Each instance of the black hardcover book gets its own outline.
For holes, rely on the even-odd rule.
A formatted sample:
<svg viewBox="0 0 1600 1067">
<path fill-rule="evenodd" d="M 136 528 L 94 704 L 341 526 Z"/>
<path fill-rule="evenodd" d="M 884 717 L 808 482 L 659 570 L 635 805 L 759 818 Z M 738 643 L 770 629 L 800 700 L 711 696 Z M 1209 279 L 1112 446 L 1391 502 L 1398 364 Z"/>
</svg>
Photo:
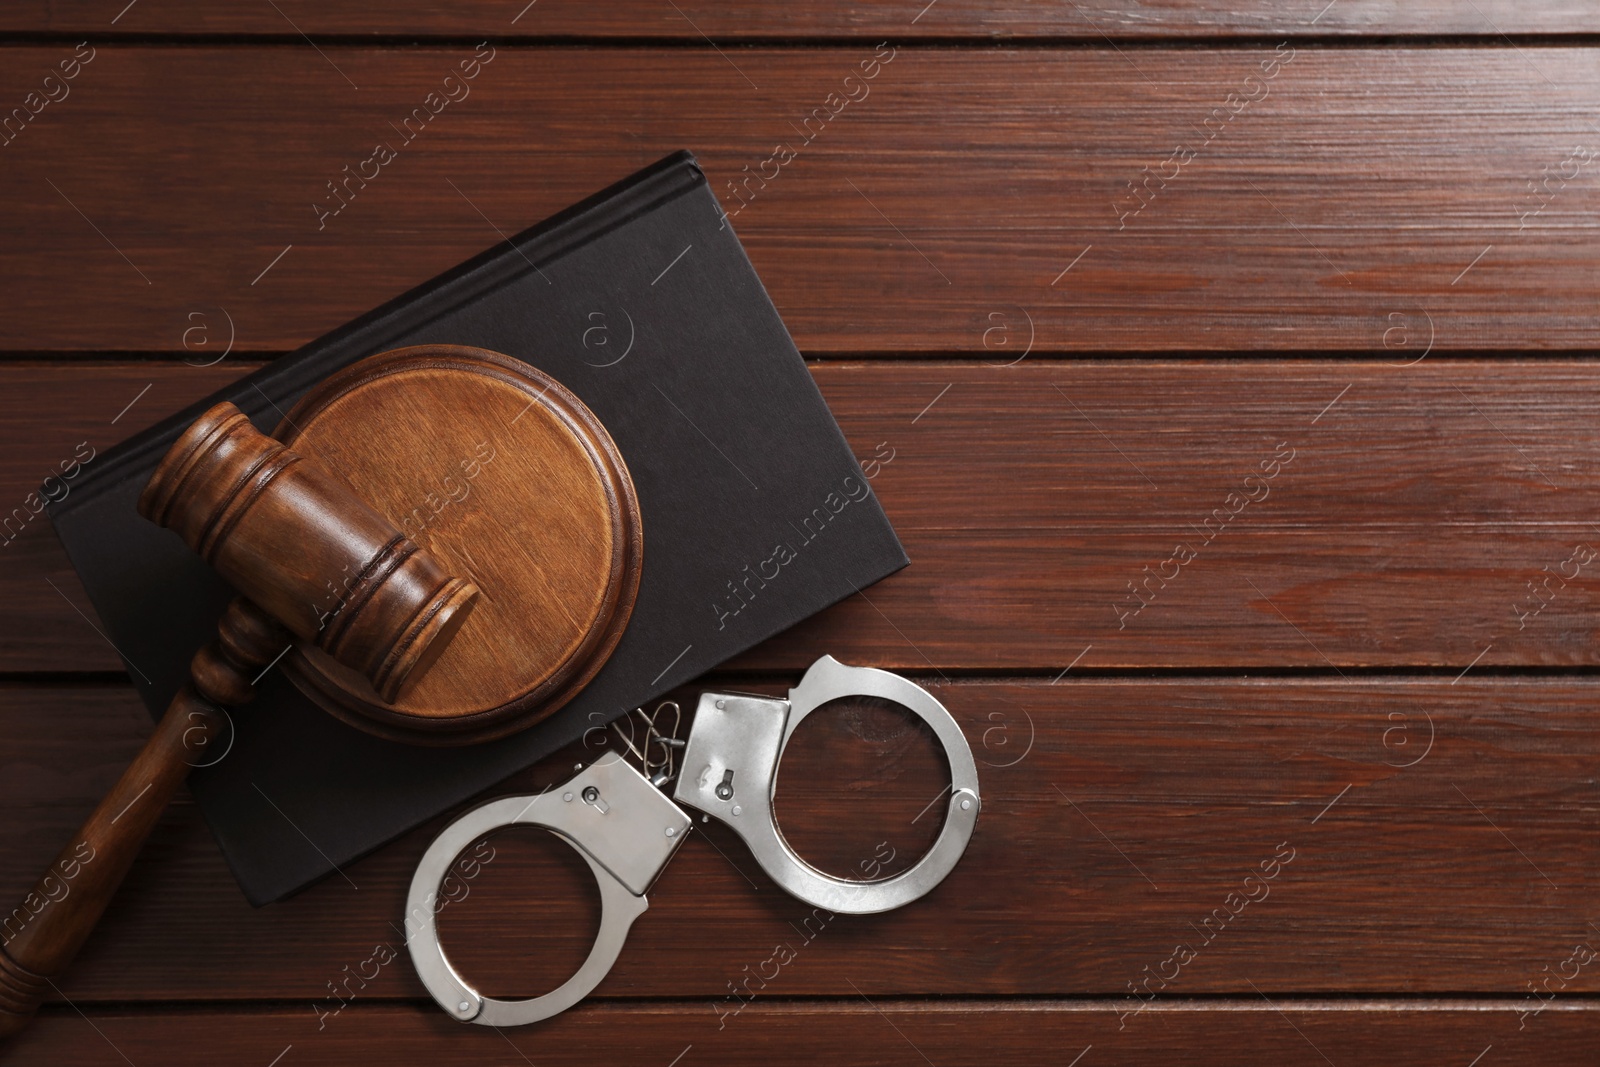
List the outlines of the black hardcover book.
<svg viewBox="0 0 1600 1067">
<path fill-rule="evenodd" d="M 642 581 L 632 619 L 614 655 L 583 693 L 543 723 L 508 739 L 462 748 L 415 747 L 370 737 L 318 709 L 276 670 L 261 679 L 257 701 L 233 714 L 234 741 L 221 759 L 192 773 L 188 783 L 248 899 L 257 906 L 294 893 L 555 750 L 907 564 L 904 551 L 692 155 L 680 151 L 127 441 L 87 468 L 81 485 L 49 513 L 91 599 L 150 711 L 158 718 L 184 679 L 193 652 L 208 640 L 232 592 L 178 538 L 137 515 L 136 499 L 154 466 L 186 425 L 217 400 L 232 400 L 266 432 L 315 382 L 359 358 L 408 344 L 449 343 L 485 347 L 525 360 L 564 383 L 592 409 L 612 434 L 635 480 L 645 533 Z M 781 569 L 754 597 L 734 597 L 731 585 L 768 560 Z"/>
</svg>

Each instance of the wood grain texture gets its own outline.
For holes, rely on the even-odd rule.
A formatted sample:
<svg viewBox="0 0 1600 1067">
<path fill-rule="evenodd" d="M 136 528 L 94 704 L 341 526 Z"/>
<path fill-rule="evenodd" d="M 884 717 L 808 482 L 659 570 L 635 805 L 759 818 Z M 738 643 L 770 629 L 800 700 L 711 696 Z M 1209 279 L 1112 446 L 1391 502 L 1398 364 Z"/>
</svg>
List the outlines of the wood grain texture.
<svg viewBox="0 0 1600 1067">
<path fill-rule="evenodd" d="M 26 897 L 0 923 L 0 1043 L 25 1028 L 40 1000 L 87 940 L 167 803 L 225 725 L 221 708 L 250 702 L 256 682 L 296 635 L 336 656 L 392 701 L 411 673 L 438 655 L 429 645 L 448 641 L 479 594 L 476 586 L 447 572 L 334 475 L 259 432 L 231 402 L 214 405 L 193 422 L 155 467 L 137 503 L 141 516 L 175 532 L 242 592 L 222 615 L 217 636 L 191 659 L 189 675 L 145 744 Z M 71 491 L 58 477 L 56 487 L 40 490 L 59 503 Z M 353 423 L 345 432 L 360 435 L 365 427 Z"/>
<path fill-rule="evenodd" d="M 643 536 L 636 494 L 623 459 L 600 421 L 562 384 L 502 354 L 452 344 L 402 348 L 361 360 L 323 382 L 285 415 L 277 434 L 341 479 L 452 574 L 468 574 L 484 594 L 453 639 L 400 699 L 384 699 L 359 675 L 327 657 L 304 651 L 285 667 L 289 674 L 319 705 L 355 725 L 409 744 L 464 744 L 500 737 L 543 719 L 579 692 L 607 661 L 630 617 L 640 577 Z"/>
<path fill-rule="evenodd" d="M 1408 332 L 1410 355 L 1431 339 L 1435 351 L 1593 348 L 1600 172 L 1594 161 L 1600 75 L 1584 48 L 1232 48 L 1017 50 L 899 48 L 854 47 L 738 50 L 527 48 L 449 48 L 316 50 L 291 47 L 168 48 L 101 45 L 60 102 L 48 105 L 8 143 L 0 186 L 15 227 L 0 256 L 9 313 L 0 318 L 0 350 L 171 350 L 205 336 L 233 338 L 234 352 L 285 350 L 312 338 L 676 148 L 694 148 L 792 334 L 805 352 L 918 352 L 1014 355 L 1030 336 L 1033 352 L 1334 351 L 1382 354 Z M 0 48 L 0 100 L 22 102 L 71 47 Z M 578 343 L 587 322 L 576 304 L 571 323 L 552 323 L 551 343 Z"/>
<path fill-rule="evenodd" d="M 218 638 L 200 650 L 192 660 L 190 680 L 176 693 L 149 738 L 24 899 L 0 923 L 0 971 L 6 979 L 0 998 L 0 1044 L 26 1027 L 41 1000 L 65 971 L 96 926 L 161 815 L 192 767 L 204 762 L 211 745 L 226 729 L 224 706 L 247 704 L 254 696 L 253 682 L 292 637 L 282 624 L 242 596 L 231 603 L 218 624 Z"/>
<path fill-rule="evenodd" d="M 389 701 L 396 699 L 414 673 L 419 679 L 469 615 L 480 591 L 456 571 L 449 571 L 355 490 L 336 468 L 311 461 L 258 430 L 235 405 L 224 400 L 194 419 L 156 465 L 137 502 L 140 517 L 174 532 L 240 594 L 247 631 L 282 635 L 257 664 L 247 641 L 235 666 L 256 672 L 275 660 L 291 634 L 339 661 Z M 203 695 L 226 704 L 235 703 L 222 690 L 208 689 L 198 659 L 192 674 Z M 224 667 L 222 689 L 246 693 L 250 679 Z M 225 631 L 223 648 L 233 652 Z M 366 427 L 351 425 L 352 435 Z"/>
<path fill-rule="evenodd" d="M 46 474 L 67 487 L 97 450 L 312 338 L 676 148 L 693 148 L 914 561 L 908 569 L 730 664 L 722 685 L 779 691 L 818 653 L 912 672 L 952 708 L 979 756 L 986 805 L 970 855 L 926 902 L 874 919 L 821 919 L 772 888 L 733 836 L 705 826 L 678 853 L 600 996 L 542 1027 L 497 1033 L 444 1020 L 413 976 L 394 928 L 425 829 L 291 902 L 248 910 L 191 803 L 171 807 L 76 970 L 7 1063 L 674 1063 L 1427 1064 L 1592 1064 L 1599 967 L 1555 981 L 1595 937 L 1594 543 L 1597 215 L 1600 9 L 1578 0 L 1145 1 L 1136 4 L 582 3 L 199 4 L 196 0 L 23 0 L 0 11 L 0 180 L 11 226 L 0 250 L 0 522 L 0 672 L 47 672 L 0 683 L 0 899 L 20 893 L 151 731 L 63 555 L 27 495 Z M 892 714 L 851 706 L 807 724 L 780 782 L 779 818 L 803 853 L 838 873 L 891 846 L 900 865 L 925 844 L 940 764 L 924 736 Z M 500 834 L 490 860 L 459 869 L 440 928 L 470 975 L 501 996 L 539 993 L 571 973 L 597 916 L 586 872 L 547 836 Z M 533 791 L 569 775 L 578 753 L 561 753 L 495 791 Z M 578 300 L 548 341 L 579 344 L 589 309 Z M 352 180 L 379 142 L 398 150 L 375 178 Z M 757 977 L 782 942 L 800 950 L 763 989 Z M 1298 360 L 1166 358 L 1295 353 Z M 1535 1016 L 1540 981 L 1560 992 Z"/>
<path fill-rule="evenodd" d="M 374 1048 L 400 1050 L 413 1061 L 504 1067 L 514 1064 L 668 1063 L 678 1054 L 684 1067 L 776 1061 L 860 1065 L 936 1063 L 940 1067 L 1026 1064 L 1064 1067 L 1082 1053 L 1081 1067 L 1097 1062 L 1235 1066 L 1242 1063 L 1302 1067 L 1403 1061 L 1421 1067 L 1461 1067 L 1491 1047 L 1508 1062 L 1583 1067 L 1593 1063 L 1594 1008 L 1582 1002 L 1553 1005 L 1522 1033 L 1514 1008 L 1459 1001 L 1438 1004 L 1324 1003 L 1284 1000 L 1223 1005 L 1183 1002 L 1118 1032 L 1116 1011 L 1101 1004 L 863 1001 L 840 1003 L 755 1003 L 719 1031 L 715 1015 L 674 1005 L 583 1005 L 538 1028 L 502 1031 L 453 1023 L 417 1006 L 353 1007 L 319 1031 L 311 1012 L 278 1007 L 218 1012 L 180 1009 L 156 1013 L 93 1011 L 94 1029 L 68 1009 L 51 1013 L 15 1051 L 16 1067 L 53 1067 L 170 1061 L 174 1054 L 202 1062 L 267 1062 L 280 1053 L 310 1067 L 340 1067 L 372 1057 Z"/>
<path fill-rule="evenodd" d="M 805 939 L 799 964 L 772 983 L 771 996 L 851 996 L 845 975 L 867 996 L 1095 996 L 1123 1004 L 1130 987 L 1187 943 L 1198 954 L 1161 995 L 1324 995 L 1497 995 L 1519 1002 L 1580 943 L 1595 944 L 1592 904 L 1600 885 L 1592 778 L 1600 744 L 1591 727 L 1596 687 L 1587 680 L 1534 679 L 1074 681 L 930 684 L 962 725 L 978 757 L 985 811 L 962 865 L 924 901 L 884 916 L 825 919 L 773 887 L 731 833 L 699 824 L 657 885 L 600 997 L 689 997 L 705 1013 L 786 939 Z M 361 998 L 424 998 L 395 933 L 412 870 L 434 830 L 418 832 L 288 902 L 252 911 L 239 895 L 194 807 L 174 806 L 61 990 L 76 1002 L 284 999 L 334 1008 L 329 990 L 385 944 L 401 957 L 358 991 Z M 0 891 L 21 890 L 15 871 L 42 865 L 148 727 L 131 694 L 103 688 L 9 686 L 0 691 L 5 760 Z M 932 747 L 915 731 L 855 714 L 827 715 L 780 775 L 780 818 L 804 855 L 852 868 L 887 841 L 903 861 L 926 843 L 926 827 L 913 821 L 940 789 Z M 493 855 L 459 885 L 441 921 L 447 946 L 492 993 L 528 996 L 555 985 L 582 955 L 593 918 L 584 875 L 558 844 L 493 838 Z M 533 792 L 570 776 L 576 752 L 561 753 L 493 793 Z M 1596 992 L 1599 979 L 1589 966 L 1563 992 Z"/>
<path fill-rule="evenodd" d="M 40 1002 L 49 994 L 93 931 L 175 790 L 223 727 L 223 719 L 212 704 L 186 685 L 174 698 L 148 741 L 27 893 L 0 921 L 0 1044 L 26 1028 Z M 248 679 L 238 676 L 248 693 Z"/>
<path fill-rule="evenodd" d="M 815 377 L 914 561 L 907 569 L 736 660 L 736 668 L 799 671 L 824 650 L 850 661 L 921 671 L 997 670 L 1057 673 L 1083 655 L 1079 668 L 1398 668 L 1589 667 L 1600 661 L 1594 634 L 1600 589 L 1581 549 L 1600 538 L 1590 505 L 1600 473 L 1600 448 L 1589 399 L 1599 366 L 1590 361 L 1424 361 L 1408 368 L 1379 362 L 1040 362 L 1029 358 L 1014 366 L 924 361 L 813 364 Z M 0 406 L 18 433 L 0 454 L 0 491 L 16 502 L 81 441 L 103 442 L 239 372 L 225 363 L 205 372 L 171 363 L 0 368 Z M 120 659 L 82 614 L 88 604 L 41 517 L 9 545 L 0 584 L 10 610 L 0 616 L 0 668 L 13 671 L 120 670 Z M 152 389 L 114 430 L 105 421 L 148 383 Z M 1293 458 L 1268 480 L 1262 467 L 1292 449 Z M 1179 565 L 1180 544 L 1197 554 Z"/>
<path fill-rule="evenodd" d="M 300 32 L 317 35 L 472 36 L 497 38 L 671 38 L 702 44 L 705 34 L 719 41 L 782 37 L 852 37 L 902 40 L 985 37 L 1000 41 L 1032 37 L 1077 37 L 1099 45 L 1107 37 L 1123 39 L 1257 35 L 1465 35 L 1497 38 L 1503 34 L 1593 33 L 1600 29 L 1600 16 L 1582 0 L 1427 0 L 1396 4 L 1379 0 L 1310 0 L 1289 4 L 1255 0 L 1142 0 L 1136 3 L 1030 4 L 1020 0 L 974 5 L 907 0 L 900 2 L 846 0 L 800 5 L 773 2 L 731 5 L 702 0 L 668 6 L 637 0 L 595 5 L 575 0 L 468 0 L 443 6 L 420 2 L 315 4 L 309 0 L 275 0 L 276 5 L 210 4 L 197 0 L 140 3 L 125 9 L 88 0 L 15 0 L 0 14 L 0 32 L 193 35 L 243 34 L 297 37 Z"/>
<path fill-rule="evenodd" d="M 0 506 L 0 577 L 9 614 L 27 615 L 30 623 L 14 628 L 0 643 L 4 655 L 29 664 L 23 670 L 124 670 L 123 661 L 96 630 L 93 611 L 45 515 L 41 483 L 55 496 L 72 493 L 86 466 L 122 439 L 205 397 L 240 376 L 235 364 L 166 367 L 160 389 L 146 366 L 128 365 L 114 369 L 104 365 L 59 366 L 37 363 L 27 367 L 13 366 L 0 393 L 0 424 L 5 435 L 0 457 L 5 503 Z M 100 647 L 84 657 L 81 627 Z M 48 459 L 28 455 L 37 444 Z M 45 609 L 41 595 L 59 602 Z M 195 363 L 211 362 L 208 354 Z"/>
</svg>

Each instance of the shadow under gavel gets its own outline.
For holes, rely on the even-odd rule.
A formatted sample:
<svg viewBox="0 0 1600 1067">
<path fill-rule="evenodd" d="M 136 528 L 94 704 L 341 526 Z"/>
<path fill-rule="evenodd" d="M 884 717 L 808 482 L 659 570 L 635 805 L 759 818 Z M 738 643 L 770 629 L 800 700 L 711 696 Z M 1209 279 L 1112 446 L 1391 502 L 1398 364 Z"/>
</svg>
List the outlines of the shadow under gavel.
<svg viewBox="0 0 1600 1067">
<path fill-rule="evenodd" d="M 448 574 L 440 564 L 340 482 L 254 427 L 234 405 L 224 402 L 208 410 L 177 440 L 158 466 L 139 499 L 139 513 L 177 533 L 241 593 L 221 616 L 217 640 L 200 649 L 190 663 L 190 678 L 172 701 L 146 745 L 21 905 L 0 918 L 0 1041 L 22 1030 L 91 932 L 179 783 L 224 723 L 219 708 L 246 703 L 254 694 L 254 684 L 296 640 L 306 642 L 366 676 L 384 702 L 391 702 L 439 656 L 480 595 L 474 583 Z"/>
</svg>

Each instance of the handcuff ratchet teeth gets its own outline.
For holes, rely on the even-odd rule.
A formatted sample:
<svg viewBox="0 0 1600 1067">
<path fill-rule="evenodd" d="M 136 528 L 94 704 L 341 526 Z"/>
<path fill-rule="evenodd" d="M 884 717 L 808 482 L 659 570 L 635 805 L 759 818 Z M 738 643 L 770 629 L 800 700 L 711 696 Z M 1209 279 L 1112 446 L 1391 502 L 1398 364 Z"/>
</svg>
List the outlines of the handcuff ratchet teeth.
<svg viewBox="0 0 1600 1067">
<path fill-rule="evenodd" d="M 949 712 L 924 688 L 888 671 L 847 666 L 826 655 L 814 663 L 787 699 L 709 692 L 701 696 L 671 799 L 615 751 L 607 753 L 562 785 L 535 796 L 504 797 L 472 809 L 450 824 L 428 848 L 413 877 L 407 900 L 408 946 L 418 975 L 438 1003 L 456 1019 L 492 1026 L 522 1025 L 548 1019 L 577 1003 L 601 982 L 618 957 L 632 924 L 649 907 L 646 895 L 693 825 L 675 799 L 725 823 L 744 840 L 761 867 L 781 888 L 802 901 L 838 914 L 871 914 L 894 909 L 924 896 L 949 874 L 967 848 L 981 807 L 976 766 L 966 738 Z M 907 871 L 870 883 L 837 878 L 808 865 L 784 840 L 771 811 L 778 769 L 785 747 L 801 722 L 823 704 L 849 695 L 890 699 L 910 710 L 931 728 L 943 747 L 952 774 L 945 822 L 932 848 Z M 484 835 L 515 824 L 539 827 L 559 835 L 586 860 L 599 886 L 602 909 L 599 933 L 584 963 L 565 983 L 543 996 L 511 1002 L 482 996 L 452 966 L 441 947 L 434 917 L 438 888 L 459 854 Z"/>
</svg>

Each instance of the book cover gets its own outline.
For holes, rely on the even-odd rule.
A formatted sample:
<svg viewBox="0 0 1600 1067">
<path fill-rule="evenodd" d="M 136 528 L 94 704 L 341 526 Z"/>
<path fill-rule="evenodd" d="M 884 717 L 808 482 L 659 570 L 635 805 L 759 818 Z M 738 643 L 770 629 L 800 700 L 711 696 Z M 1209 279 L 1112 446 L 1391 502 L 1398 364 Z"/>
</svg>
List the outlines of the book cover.
<svg viewBox="0 0 1600 1067">
<path fill-rule="evenodd" d="M 612 658 L 583 692 L 544 722 L 505 740 L 458 748 L 410 746 L 369 736 L 322 712 L 275 669 L 260 680 L 256 701 L 233 712 L 234 737 L 222 757 L 208 751 L 188 783 L 249 901 L 258 905 L 283 898 L 482 791 L 551 752 L 906 565 L 905 553 L 691 153 L 678 152 L 137 435 L 103 456 L 49 515 L 151 715 L 159 717 L 185 678 L 192 653 L 210 639 L 232 591 L 172 534 L 139 517 L 134 504 L 150 472 L 181 431 L 208 406 L 230 399 L 267 433 L 313 384 L 356 359 L 409 344 L 444 343 L 484 347 L 524 360 L 565 384 L 596 414 L 614 437 L 636 483 L 645 533 L 644 571 L 632 620 Z"/>
</svg>

